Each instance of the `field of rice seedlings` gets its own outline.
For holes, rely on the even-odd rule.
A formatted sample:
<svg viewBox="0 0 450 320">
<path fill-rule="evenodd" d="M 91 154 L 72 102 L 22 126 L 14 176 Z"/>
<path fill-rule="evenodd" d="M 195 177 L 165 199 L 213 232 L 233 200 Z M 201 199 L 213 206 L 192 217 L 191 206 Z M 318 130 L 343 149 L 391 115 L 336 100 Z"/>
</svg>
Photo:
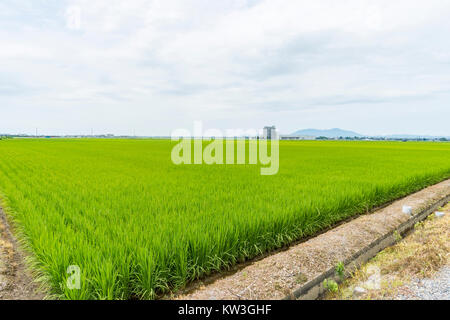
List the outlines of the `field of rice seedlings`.
<svg viewBox="0 0 450 320">
<path fill-rule="evenodd" d="M 278 175 L 260 176 L 260 167 L 252 165 L 174 165 L 169 157 L 174 143 L 166 140 L 13 139 L 0 141 L 0 186 L 2 205 L 14 227 L 15 234 L 30 253 L 33 268 L 37 270 L 54 295 L 64 299 L 153 299 L 162 294 L 178 290 L 189 282 L 315 233 L 332 224 L 450 177 L 450 143 L 432 143 L 305 141 L 280 142 L 280 165 Z M 69 265 L 78 265 L 81 271 L 81 289 L 69 289 L 66 285 Z"/>
</svg>

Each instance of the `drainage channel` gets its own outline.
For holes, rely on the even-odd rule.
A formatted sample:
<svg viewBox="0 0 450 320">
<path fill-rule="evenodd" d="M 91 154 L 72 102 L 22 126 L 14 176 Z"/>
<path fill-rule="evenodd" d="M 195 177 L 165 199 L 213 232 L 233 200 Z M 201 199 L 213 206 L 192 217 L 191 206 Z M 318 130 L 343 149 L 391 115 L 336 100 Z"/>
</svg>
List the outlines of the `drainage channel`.
<svg viewBox="0 0 450 320">
<path fill-rule="evenodd" d="M 400 225 L 397 230 L 392 231 L 376 240 L 343 262 L 345 267 L 346 273 L 344 278 L 340 277 L 335 274 L 335 268 L 332 268 L 323 273 L 307 283 L 284 298 L 284 300 L 300 299 L 301 300 L 313 300 L 319 298 L 326 290 L 323 285 L 324 280 L 332 279 L 337 283 L 341 282 L 351 274 L 354 270 L 359 269 L 360 266 L 375 256 L 384 249 L 395 244 L 397 240 L 395 235 L 397 231 L 402 236 L 403 236 L 414 227 L 415 224 L 424 220 L 431 214 L 435 212 L 439 208 L 450 202 L 450 194 L 412 217 L 408 220 Z"/>
</svg>

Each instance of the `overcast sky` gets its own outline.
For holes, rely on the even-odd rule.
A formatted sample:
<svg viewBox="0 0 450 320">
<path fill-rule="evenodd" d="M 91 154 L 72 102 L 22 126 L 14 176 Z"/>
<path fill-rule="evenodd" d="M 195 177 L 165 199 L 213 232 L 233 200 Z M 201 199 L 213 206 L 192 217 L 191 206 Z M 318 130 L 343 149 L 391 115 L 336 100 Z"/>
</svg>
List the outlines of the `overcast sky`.
<svg viewBox="0 0 450 320">
<path fill-rule="evenodd" d="M 206 128 L 256 128 L 274 124 L 284 134 L 304 128 L 327 128 L 338 127 L 368 134 L 412 133 L 450 136 L 450 1 L 446 0 L 335 0 L 163 0 L 159 1 L 135 0 L 0 0 L 0 132 L 19 133 L 34 133 L 36 126 L 42 134 L 90 134 L 91 128 L 97 133 L 152 135 L 168 135 L 176 128 L 191 129 L 195 120 L 201 120 Z"/>
</svg>

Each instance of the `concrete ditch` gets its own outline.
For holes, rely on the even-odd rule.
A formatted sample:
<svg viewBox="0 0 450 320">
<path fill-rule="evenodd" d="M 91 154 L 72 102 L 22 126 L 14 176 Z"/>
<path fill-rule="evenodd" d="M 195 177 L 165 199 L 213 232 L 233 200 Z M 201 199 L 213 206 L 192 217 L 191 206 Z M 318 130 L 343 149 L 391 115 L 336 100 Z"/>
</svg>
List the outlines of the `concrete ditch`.
<svg viewBox="0 0 450 320">
<path fill-rule="evenodd" d="M 422 221 L 439 208 L 450 202 L 450 195 L 449 195 L 417 214 L 413 216 L 408 220 L 400 225 L 397 229 L 379 238 L 343 262 L 346 272 L 345 277 L 349 276 L 350 273 L 372 258 L 378 253 L 384 249 L 396 243 L 396 232 L 402 236 L 414 227 L 415 224 Z M 299 288 L 285 298 L 286 300 L 295 299 L 311 300 L 316 299 L 323 294 L 326 289 L 323 285 L 324 280 L 332 279 L 339 284 L 343 279 L 343 278 L 335 274 L 335 268 L 331 268 L 319 276 Z"/>
</svg>

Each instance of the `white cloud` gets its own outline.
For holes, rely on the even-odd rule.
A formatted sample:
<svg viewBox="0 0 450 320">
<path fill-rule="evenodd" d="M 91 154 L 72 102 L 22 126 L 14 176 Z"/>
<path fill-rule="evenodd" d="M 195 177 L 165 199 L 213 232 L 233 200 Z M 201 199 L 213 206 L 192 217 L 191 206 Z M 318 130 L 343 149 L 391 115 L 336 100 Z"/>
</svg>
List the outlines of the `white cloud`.
<svg viewBox="0 0 450 320">
<path fill-rule="evenodd" d="M 81 0 L 36 2 L 23 0 L 0 3 L 0 71 L 5 76 L 0 76 L 0 129 L 32 132 L 36 126 L 50 133 L 63 133 L 54 130 L 77 132 L 93 126 L 109 132 L 129 133 L 131 127 L 141 134 L 168 134 L 175 128 L 188 125 L 195 119 L 204 120 L 222 129 L 232 127 L 253 127 L 274 123 L 285 132 L 322 125 L 337 126 L 369 133 L 396 132 L 402 128 L 386 118 L 408 113 L 416 124 L 409 132 L 450 134 L 443 128 L 445 116 L 449 117 L 450 47 L 448 41 L 450 4 L 447 0 L 346 1 L 235 0 L 231 1 L 171 0 L 159 1 Z M 426 123 L 422 120 L 430 108 L 438 113 L 436 123 Z M 390 124 L 385 128 L 379 128 L 376 122 Z M 368 114 L 366 121 L 361 118 L 361 114 Z"/>
</svg>

